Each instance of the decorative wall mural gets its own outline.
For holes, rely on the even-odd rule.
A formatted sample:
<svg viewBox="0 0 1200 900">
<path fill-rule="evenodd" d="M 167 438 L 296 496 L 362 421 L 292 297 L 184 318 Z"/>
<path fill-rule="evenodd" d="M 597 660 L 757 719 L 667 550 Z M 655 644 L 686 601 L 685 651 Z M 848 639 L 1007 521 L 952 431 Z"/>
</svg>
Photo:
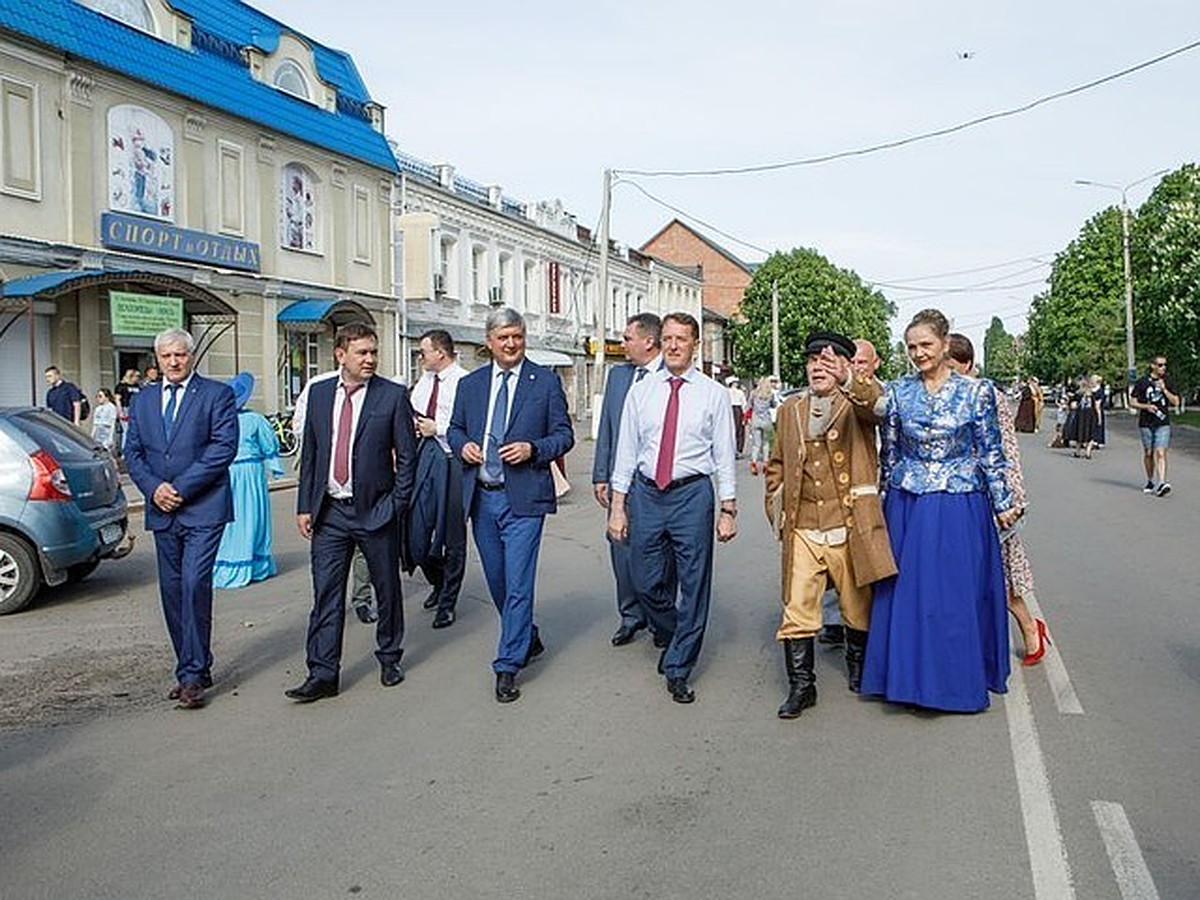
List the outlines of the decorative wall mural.
<svg viewBox="0 0 1200 900">
<path fill-rule="evenodd" d="M 174 205 L 173 132 L 165 121 L 147 109 L 131 105 L 122 105 L 111 108 L 108 115 L 109 203 L 111 209 L 149 216 L 170 221 L 174 221 Z"/>
<path fill-rule="evenodd" d="M 283 168 L 283 198 L 282 243 L 286 248 L 316 251 L 316 215 L 315 178 L 309 170 L 299 164 L 289 164 Z"/>
</svg>

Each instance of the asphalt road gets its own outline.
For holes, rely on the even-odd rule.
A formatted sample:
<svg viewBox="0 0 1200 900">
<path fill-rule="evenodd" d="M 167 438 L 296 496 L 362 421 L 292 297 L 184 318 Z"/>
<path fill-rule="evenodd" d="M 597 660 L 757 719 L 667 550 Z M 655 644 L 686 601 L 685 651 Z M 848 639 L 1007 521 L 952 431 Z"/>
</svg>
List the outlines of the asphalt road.
<svg viewBox="0 0 1200 900">
<path fill-rule="evenodd" d="M 1033 509 L 1025 533 L 1055 646 L 1045 665 L 1015 673 L 1007 695 L 975 717 L 914 713 L 848 694 L 836 653 L 818 652 L 819 705 L 792 723 L 775 718 L 784 683 L 776 645 L 778 551 L 757 508 L 761 483 L 742 471 L 740 536 L 717 552 L 713 614 L 691 706 L 673 705 L 653 667 L 657 656 L 644 636 L 625 649 L 608 646 L 615 619 L 601 514 L 589 496 L 587 446 L 572 454 L 574 492 L 546 528 L 537 609 L 549 652 L 524 673 L 519 703 L 495 704 L 489 664 L 498 627 L 472 552 L 458 624 L 435 633 L 420 606 L 422 585 L 407 581 L 406 683 L 391 690 L 378 685 L 369 629 L 348 623 L 342 696 L 297 708 L 281 692 L 303 678 L 303 637 L 310 596 L 307 548 L 291 527 L 291 492 L 274 493 L 279 577 L 218 598 L 215 646 L 218 689 L 204 712 L 180 712 L 162 697 L 172 678 L 156 601 L 152 543 L 143 538 L 128 559 L 101 567 L 83 588 L 53 592 L 27 613 L 0 620 L 0 894 L 1 898 L 550 897 L 960 898 L 1120 900 L 1200 897 L 1200 703 L 1200 618 L 1197 613 L 1200 464 L 1177 453 L 1167 499 L 1141 495 L 1139 451 L 1129 423 L 1114 423 L 1108 447 L 1090 462 L 1045 449 L 1043 435 L 1022 439 Z"/>
</svg>

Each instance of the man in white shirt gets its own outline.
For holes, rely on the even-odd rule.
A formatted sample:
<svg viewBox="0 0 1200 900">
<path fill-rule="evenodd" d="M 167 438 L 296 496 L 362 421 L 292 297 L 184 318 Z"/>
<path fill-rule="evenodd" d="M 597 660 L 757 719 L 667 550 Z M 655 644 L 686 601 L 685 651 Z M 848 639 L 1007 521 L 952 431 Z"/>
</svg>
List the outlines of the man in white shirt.
<svg viewBox="0 0 1200 900">
<path fill-rule="evenodd" d="M 434 552 L 420 564 L 423 572 L 433 589 L 423 604 L 425 609 L 436 609 L 432 628 L 446 628 L 456 621 L 456 605 L 464 576 L 466 555 L 466 529 L 462 495 L 462 464 L 451 451 L 446 437 L 459 381 L 467 372 L 457 361 L 454 342 L 447 330 L 429 330 L 420 337 L 419 346 L 424 373 L 413 389 L 412 400 L 418 434 L 424 441 L 436 440 L 445 459 L 446 489 L 437 495 L 438 518 L 444 521 L 444 539 L 441 547 L 432 548 Z"/>
<path fill-rule="evenodd" d="M 723 543 L 736 537 L 736 454 L 729 392 L 695 368 L 692 361 L 701 335 L 698 321 L 686 312 L 664 316 L 662 338 L 665 367 L 631 387 L 624 406 L 613 473 L 609 534 L 613 540 L 628 540 L 635 560 L 638 592 L 656 634 L 673 635 L 659 661 L 659 671 L 666 677 L 668 692 L 676 703 L 691 703 L 696 697 L 687 681 L 701 650 L 710 604 L 713 554 L 714 502 L 712 479 L 715 474 L 720 510 L 716 517 L 716 538 Z M 669 568 L 668 559 L 673 560 L 679 586 L 678 605 L 660 591 Z"/>
<path fill-rule="evenodd" d="M 746 392 L 742 389 L 739 379 L 735 376 L 730 376 L 727 380 L 728 389 L 733 416 L 735 431 L 736 454 L 739 459 L 743 455 L 745 436 L 745 414 L 747 399 Z"/>
</svg>

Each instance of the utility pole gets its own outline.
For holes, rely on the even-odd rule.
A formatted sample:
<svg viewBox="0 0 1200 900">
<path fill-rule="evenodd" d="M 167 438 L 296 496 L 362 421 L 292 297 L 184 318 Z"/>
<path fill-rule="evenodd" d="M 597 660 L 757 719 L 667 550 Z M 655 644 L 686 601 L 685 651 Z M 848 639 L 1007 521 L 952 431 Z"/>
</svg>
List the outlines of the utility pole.
<svg viewBox="0 0 1200 900">
<path fill-rule="evenodd" d="M 780 347 L 779 322 L 779 298 L 777 281 L 773 281 L 771 295 L 772 346 L 772 374 L 777 380 L 781 378 Z"/>
<path fill-rule="evenodd" d="M 1130 218 L 1126 190 L 1122 189 L 1121 193 L 1122 211 L 1122 225 L 1125 301 L 1126 354 L 1127 370 L 1127 385 L 1133 385 L 1137 377 L 1134 337 L 1133 296 L 1133 285 L 1131 263 L 1130 234 Z"/>
<path fill-rule="evenodd" d="M 605 356 L 608 325 L 607 316 L 609 301 L 609 246 L 612 169 L 605 169 L 603 175 L 602 201 L 599 228 L 599 249 L 597 305 L 596 314 L 596 333 L 594 355 L 594 387 L 592 399 L 591 429 L 593 438 L 597 436 L 602 409 L 601 399 L 605 386 Z"/>
</svg>

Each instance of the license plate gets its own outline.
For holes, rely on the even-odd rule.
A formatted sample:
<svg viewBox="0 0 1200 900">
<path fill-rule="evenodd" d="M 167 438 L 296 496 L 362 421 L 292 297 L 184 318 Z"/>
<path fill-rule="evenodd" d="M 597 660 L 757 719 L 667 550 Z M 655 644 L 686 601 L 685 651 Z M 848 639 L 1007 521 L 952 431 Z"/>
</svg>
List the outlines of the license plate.
<svg viewBox="0 0 1200 900">
<path fill-rule="evenodd" d="M 120 524 L 113 523 L 101 526 L 100 533 L 100 542 L 105 545 L 117 543 L 122 539 L 124 532 L 123 528 Z"/>
</svg>

